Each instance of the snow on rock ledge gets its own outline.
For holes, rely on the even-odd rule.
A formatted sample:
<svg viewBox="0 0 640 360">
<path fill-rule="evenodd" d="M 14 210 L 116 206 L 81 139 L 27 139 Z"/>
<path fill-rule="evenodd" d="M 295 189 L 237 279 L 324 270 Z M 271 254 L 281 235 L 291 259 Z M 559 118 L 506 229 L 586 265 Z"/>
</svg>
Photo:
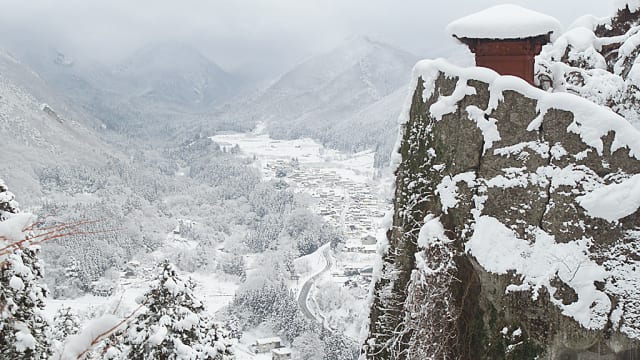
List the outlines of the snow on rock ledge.
<svg viewBox="0 0 640 360">
<path fill-rule="evenodd" d="M 505 274 L 513 270 L 522 275 L 523 284 L 507 286 L 507 291 L 516 291 L 531 290 L 536 300 L 540 289 L 544 287 L 552 294 L 556 290 L 550 283 L 555 276 L 573 288 L 577 295 L 577 301 L 567 305 L 552 297 L 551 301 L 562 309 L 562 313 L 573 318 L 587 329 L 601 329 L 606 326 L 611 308 L 611 301 L 604 292 L 598 290 L 594 284 L 605 280 L 608 274 L 605 269 L 590 258 L 588 248 L 592 245 L 590 240 L 582 239 L 566 243 L 557 243 L 554 237 L 539 229 L 535 233 L 535 239 L 532 243 L 518 238 L 518 235 L 495 218 L 488 216 L 481 216 L 477 221 L 472 238 L 466 243 L 466 249 L 474 255 L 487 270 L 499 274 Z"/>
<path fill-rule="evenodd" d="M 617 221 L 627 216 L 634 214 L 640 207 L 640 175 L 635 175 L 630 178 L 621 182 L 603 186 L 583 196 L 577 198 L 581 206 L 587 210 L 588 214 L 594 217 L 598 217 L 613 222 Z"/>
<path fill-rule="evenodd" d="M 640 132 L 626 120 L 609 109 L 578 96 L 567 93 L 550 93 L 531 86 L 525 81 L 517 77 L 511 76 L 502 76 L 490 69 L 479 67 L 463 68 L 453 65 L 442 59 L 435 60 L 423 60 L 417 63 L 413 70 L 413 79 L 412 83 L 414 90 L 419 78 L 423 80 L 425 88 L 422 97 L 424 101 L 433 94 L 437 77 L 443 74 L 448 77 L 455 77 L 459 79 L 456 88 L 450 96 L 441 96 L 430 108 L 431 114 L 438 119 L 447 114 L 454 113 L 457 109 L 457 105 L 464 97 L 473 93 L 475 89 L 468 87 L 468 81 L 475 80 L 489 84 L 490 96 L 488 107 L 484 110 L 485 114 L 490 114 L 504 98 L 503 94 L 507 91 L 514 91 L 537 101 L 537 109 L 540 114 L 529 123 L 527 130 L 534 131 L 538 129 L 545 115 L 549 110 L 554 109 L 572 112 L 575 120 L 567 127 L 567 131 L 578 134 L 584 143 L 596 150 L 601 156 L 605 147 L 602 138 L 613 131 L 615 137 L 609 149 L 612 153 L 621 148 L 628 149 L 629 155 L 640 160 Z M 499 135 L 496 130 L 485 133 L 485 143 L 492 144 Z M 468 115 L 472 118 L 479 117 L 476 110 Z M 408 120 L 408 115 L 400 116 L 401 122 Z"/>
<path fill-rule="evenodd" d="M 561 26 L 556 18 L 515 5 L 507 4 L 492 7 L 459 19 L 449 24 L 446 29 L 449 34 L 458 38 L 506 39 L 516 39 L 546 35 L 551 33 L 552 39 L 561 33 Z"/>
</svg>

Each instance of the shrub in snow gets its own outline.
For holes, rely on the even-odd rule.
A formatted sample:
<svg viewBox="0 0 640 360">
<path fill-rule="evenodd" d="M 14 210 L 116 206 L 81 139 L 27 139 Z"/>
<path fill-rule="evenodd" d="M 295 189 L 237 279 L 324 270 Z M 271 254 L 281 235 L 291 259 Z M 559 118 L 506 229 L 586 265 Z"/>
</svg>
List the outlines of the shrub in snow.
<svg viewBox="0 0 640 360">
<path fill-rule="evenodd" d="M 158 274 L 152 286 L 142 299 L 145 308 L 128 326 L 123 334 L 123 344 L 129 347 L 123 352 L 126 359 L 231 359 L 232 355 L 228 341 L 223 337 L 221 329 L 213 323 L 211 317 L 207 314 L 201 301 L 196 298 L 193 292 L 194 284 L 179 277 L 173 265 L 165 260 L 158 267 Z"/>
<path fill-rule="evenodd" d="M 225 273 L 238 276 L 242 279 L 246 279 L 246 266 L 243 256 L 239 255 L 230 254 L 230 255 L 222 257 L 219 266 L 221 270 Z"/>
<path fill-rule="evenodd" d="M 324 353 L 323 360 L 354 360 L 358 358 L 358 345 L 352 340 L 339 333 L 326 331 L 323 333 Z"/>
<path fill-rule="evenodd" d="M 275 281 L 270 277 L 279 276 L 273 273 L 262 279 L 253 278 L 248 280 L 236 293 L 229 310 L 232 317 L 236 317 L 244 329 L 254 327 L 264 322 L 271 324 L 275 329 L 280 331 L 280 335 L 289 340 L 293 340 L 301 334 L 315 329 L 316 324 L 305 318 L 299 310 L 295 296 L 289 289 L 283 279 Z"/>
<path fill-rule="evenodd" d="M 342 235 L 334 228 L 328 224 L 320 217 L 306 209 L 300 208 L 292 211 L 287 217 L 284 224 L 285 232 L 294 242 L 297 249 L 301 256 L 313 253 L 321 246 L 326 243 L 331 243 L 334 249 L 342 239 Z"/>
<path fill-rule="evenodd" d="M 240 339 L 243 334 L 241 325 L 240 320 L 237 315 L 233 314 L 228 314 L 228 315 L 225 321 L 225 327 L 228 332 L 228 338 L 235 339 Z"/>
</svg>

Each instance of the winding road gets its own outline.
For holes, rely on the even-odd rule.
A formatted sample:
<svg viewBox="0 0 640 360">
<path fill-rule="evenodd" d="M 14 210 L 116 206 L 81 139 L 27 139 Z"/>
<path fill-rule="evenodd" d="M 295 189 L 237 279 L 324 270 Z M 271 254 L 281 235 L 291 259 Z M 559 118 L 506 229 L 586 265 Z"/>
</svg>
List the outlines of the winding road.
<svg viewBox="0 0 640 360">
<path fill-rule="evenodd" d="M 308 307 L 307 301 L 308 297 L 311 287 L 316 280 L 326 272 L 331 269 L 332 265 L 332 260 L 330 254 L 330 248 L 328 245 L 323 252 L 326 262 L 326 266 L 319 272 L 307 280 L 303 285 L 298 298 L 298 304 L 301 310 L 306 317 L 312 320 L 314 320 L 322 324 L 323 322 L 322 320 L 317 318 L 310 310 Z"/>
</svg>

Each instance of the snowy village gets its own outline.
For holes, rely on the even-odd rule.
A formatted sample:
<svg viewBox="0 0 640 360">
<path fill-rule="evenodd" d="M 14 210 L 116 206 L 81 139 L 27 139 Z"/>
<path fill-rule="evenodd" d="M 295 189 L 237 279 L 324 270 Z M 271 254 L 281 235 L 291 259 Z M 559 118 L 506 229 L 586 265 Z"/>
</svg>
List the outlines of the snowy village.
<svg viewBox="0 0 640 360">
<path fill-rule="evenodd" d="M 640 0 L 539 1 L 461 0 L 457 3 L 290 0 L 274 1 L 64 0 L 6 0 L 0 12 L 0 304 L 0 359 L 106 360 L 164 360 L 640 360 Z"/>
</svg>

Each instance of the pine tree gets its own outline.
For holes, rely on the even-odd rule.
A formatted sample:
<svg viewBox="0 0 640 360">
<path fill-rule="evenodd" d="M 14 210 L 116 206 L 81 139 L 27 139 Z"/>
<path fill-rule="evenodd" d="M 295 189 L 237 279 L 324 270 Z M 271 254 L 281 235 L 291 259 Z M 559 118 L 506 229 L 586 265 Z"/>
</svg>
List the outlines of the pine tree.
<svg viewBox="0 0 640 360">
<path fill-rule="evenodd" d="M 80 320 L 77 313 L 69 307 L 61 307 L 57 312 L 54 318 L 53 339 L 63 342 L 68 336 L 77 334 L 79 332 L 80 324 Z"/>
<path fill-rule="evenodd" d="M 0 267 L 0 305 L 1 309 L 0 320 L 0 358 L 7 359 L 46 359 L 50 354 L 49 326 L 42 313 L 45 305 L 44 300 L 48 291 L 40 283 L 42 279 L 42 272 L 37 255 L 37 249 L 24 248 L 15 251 L 7 256 Z"/>
<path fill-rule="evenodd" d="M 223 335 L 223 331 L 215 325 L 202 304 L 193 294 L 194 284 L 190 281 L 184 281 L 178 275 L 173 265 L 166 260 L 157 267 L 159 272 L 151 288 L 143 297 L 142 301 L 146 309 L 137 316 L 124 332 L 124 342 L 129 348 L 125 353 L 126 359 L 211 359 L 220 360 L 233 358 L 229 344 Z"/>
<path fill-rule="evenodd" d="M 38 247 L 32 246 L 13 247 L 8 252 L 0 253 L 0 359 L 47 359 L 51 353 L 49 336 L 50 328 L 42 312 L 45 306 L 44 301 L 47 291 L 41 283 L 43 276 L 38 257 Z M 13 194 L 9 192 L 4 182 L 0 179 L 0 240 L 0 244 L 8 242 L 13 243 L 24 239 L 15 239 L 15 231 L 16 225 L 12 221 L 12 217 L 17 216 L 18 210 Z M 25 239 L 30 235 L 23 233 Z"/>
</svg>

